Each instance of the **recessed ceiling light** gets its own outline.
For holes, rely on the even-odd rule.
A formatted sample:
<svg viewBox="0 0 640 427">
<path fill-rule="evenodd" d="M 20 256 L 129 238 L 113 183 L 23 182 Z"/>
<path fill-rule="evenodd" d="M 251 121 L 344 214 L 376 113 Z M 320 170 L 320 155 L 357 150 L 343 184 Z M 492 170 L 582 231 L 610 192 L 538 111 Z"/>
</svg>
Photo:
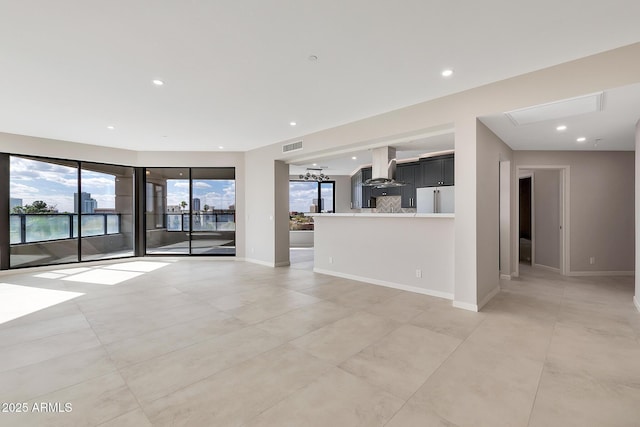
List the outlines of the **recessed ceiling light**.
<svg viewBox="0 0 640 427">
<path fill-rule="evenodd" d="M 586 140 L 586 138 L 584 137 L 580 137 L 575 140 L 578 142 L 585 142 Z"/>
<path fill-rule="evenodd" d="M 317 163 L 314 163 L 311 165 L 316 166 L 317 166 Z"/>
<path fill-rule="evenodd" d="M 556 127 L 556 130 L 559 131 L 564 131 L 568 128 L 567 127 L 566 125 L 560 125 Z"/>
<path fill-rule="evenodd" d="M 292 121 L 288 124 L 290 124 L 290 126 L 295 126 L 298 124 L 294 121 Z"/>
<path fill-rule="evenodd" d="M 155 79 L 152 81 L 154 85 L 158 86 L 162 86 L 164 85 L 164 81 L 157 79 Z"/>
<path fill-rule="evenodd" d="M 112 130 L 116 129 L 115 128 L 113 125 L 109 125 L 108 127 L 107 125 L 107 129 Z"/>
<path fill-rule="evenodd" d="M 219 146 L 218 148 L 222 150 L 223 148 L 224 150 L 224 146 Z"/>
<path fill-rule="evenodd" d="M 310 55 L 308 58 L 309 61 L 313 62 L 318 60 L 318 56 L 316 55 Z"/>
<path fill-rule="evenodd" d="M 446 69 L 442 71 L 441 75 L 444 77 L 449 77 L 453 75 L 453 70 L 451 69 Z"/>
<path fill-rule="evenodd" d="M 357 160 L 357 158 L 358 157 L 354 156 L 353 155 L 352 160 Z"/>
</svg>

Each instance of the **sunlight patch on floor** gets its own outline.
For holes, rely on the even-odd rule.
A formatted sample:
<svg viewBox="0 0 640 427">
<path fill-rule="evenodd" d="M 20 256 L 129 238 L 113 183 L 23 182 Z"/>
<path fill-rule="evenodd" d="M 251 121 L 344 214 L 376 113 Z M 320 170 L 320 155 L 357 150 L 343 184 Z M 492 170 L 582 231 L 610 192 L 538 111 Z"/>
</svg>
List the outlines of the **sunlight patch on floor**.
<svg viewBox="0 0 640 427">
<path fill-rule="evenodd" d="M 0 324 L 7 322 L 12 320 L 78 297 L 84 295 L 83 293 L 55 290 L 38 288 L 26 286 L 13 285 L 4 283 L 0 283 Z"/>
</svg>

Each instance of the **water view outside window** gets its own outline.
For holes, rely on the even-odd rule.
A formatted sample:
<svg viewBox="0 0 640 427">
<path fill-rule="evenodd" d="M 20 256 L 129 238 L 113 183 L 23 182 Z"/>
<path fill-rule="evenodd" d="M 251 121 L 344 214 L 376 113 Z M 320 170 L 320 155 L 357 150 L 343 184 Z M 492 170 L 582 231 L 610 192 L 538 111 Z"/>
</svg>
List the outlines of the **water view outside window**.
<svg viewBox="0 0 640 427">
<path fill-rule="evenodd" d="M 299 181 L 290 181 L 289 190 L 290 218 L 290 230 L 313 230 L 313 218 L 304 214 L 313 213 L 329 213 L 334 212 L 334 196 L 335 182 Z"/>
<path fill-rule="evenodd" d="M 82 170 L 79 162 L 16 156 L 10 156 L 10 243 L 11 247 L 10 266 L 17 267 L 65 263 L 88 259 L 102 259 L 117 256 L 133 255 L 133 231 L 132 220 L 133 198 L 133 168 L 82 162 Z M 82 238 L 82 254 L 79 254 L 78 237 Z M 130 224 L 124 228 L 128 231 L 123 234 L 123 217 Z M 83 188 L 78 192 L 79 171 Z"/>
</svg>

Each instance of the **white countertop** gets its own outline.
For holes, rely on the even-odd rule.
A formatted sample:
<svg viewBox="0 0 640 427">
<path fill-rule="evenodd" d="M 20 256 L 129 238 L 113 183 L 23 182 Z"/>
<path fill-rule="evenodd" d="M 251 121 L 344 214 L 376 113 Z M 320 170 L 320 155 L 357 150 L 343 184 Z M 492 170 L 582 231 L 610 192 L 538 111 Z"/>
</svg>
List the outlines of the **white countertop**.
<svg viewBox="0 0 640 427">
<path fill-rule="evenodd" d="M 449 213 L 434 214 L 422 213 L 306 213 L 305 216 L 316 217 L 362 217 L 385 218 L 455 218 L 455 214 Z"/>
</svg>

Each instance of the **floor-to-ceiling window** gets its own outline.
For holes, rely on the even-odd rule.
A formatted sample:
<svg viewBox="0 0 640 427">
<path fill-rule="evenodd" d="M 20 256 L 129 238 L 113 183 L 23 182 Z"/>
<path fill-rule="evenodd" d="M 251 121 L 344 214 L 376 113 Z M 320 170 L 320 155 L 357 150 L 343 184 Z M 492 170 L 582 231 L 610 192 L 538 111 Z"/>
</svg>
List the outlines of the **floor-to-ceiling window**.
<svg viewBox="0 0 640 427">
<path fill-rule="evenodd" d="M 146 254 L 235 255 L 235 168 L 147 168 L 146 173 Z"/>
<path fill-rule="evenodd" d="M 133 255 L 133 168 L 75 161 L 18 156 L 10 156 L 9 180 L 10 184 L 10 264 L 10 268 L 56 264 Z"/>
<path fill-rule="evenodd" d="M 81 214 L 81 260 L 94 260 L 133 255 L 134 245 L 134 193 L 134 171 L 131 167 L 107 165 L 87 162 L 81 162 L 81 189 L 80 194 L 77 198 L 78 209 Z"/>
</svg>

